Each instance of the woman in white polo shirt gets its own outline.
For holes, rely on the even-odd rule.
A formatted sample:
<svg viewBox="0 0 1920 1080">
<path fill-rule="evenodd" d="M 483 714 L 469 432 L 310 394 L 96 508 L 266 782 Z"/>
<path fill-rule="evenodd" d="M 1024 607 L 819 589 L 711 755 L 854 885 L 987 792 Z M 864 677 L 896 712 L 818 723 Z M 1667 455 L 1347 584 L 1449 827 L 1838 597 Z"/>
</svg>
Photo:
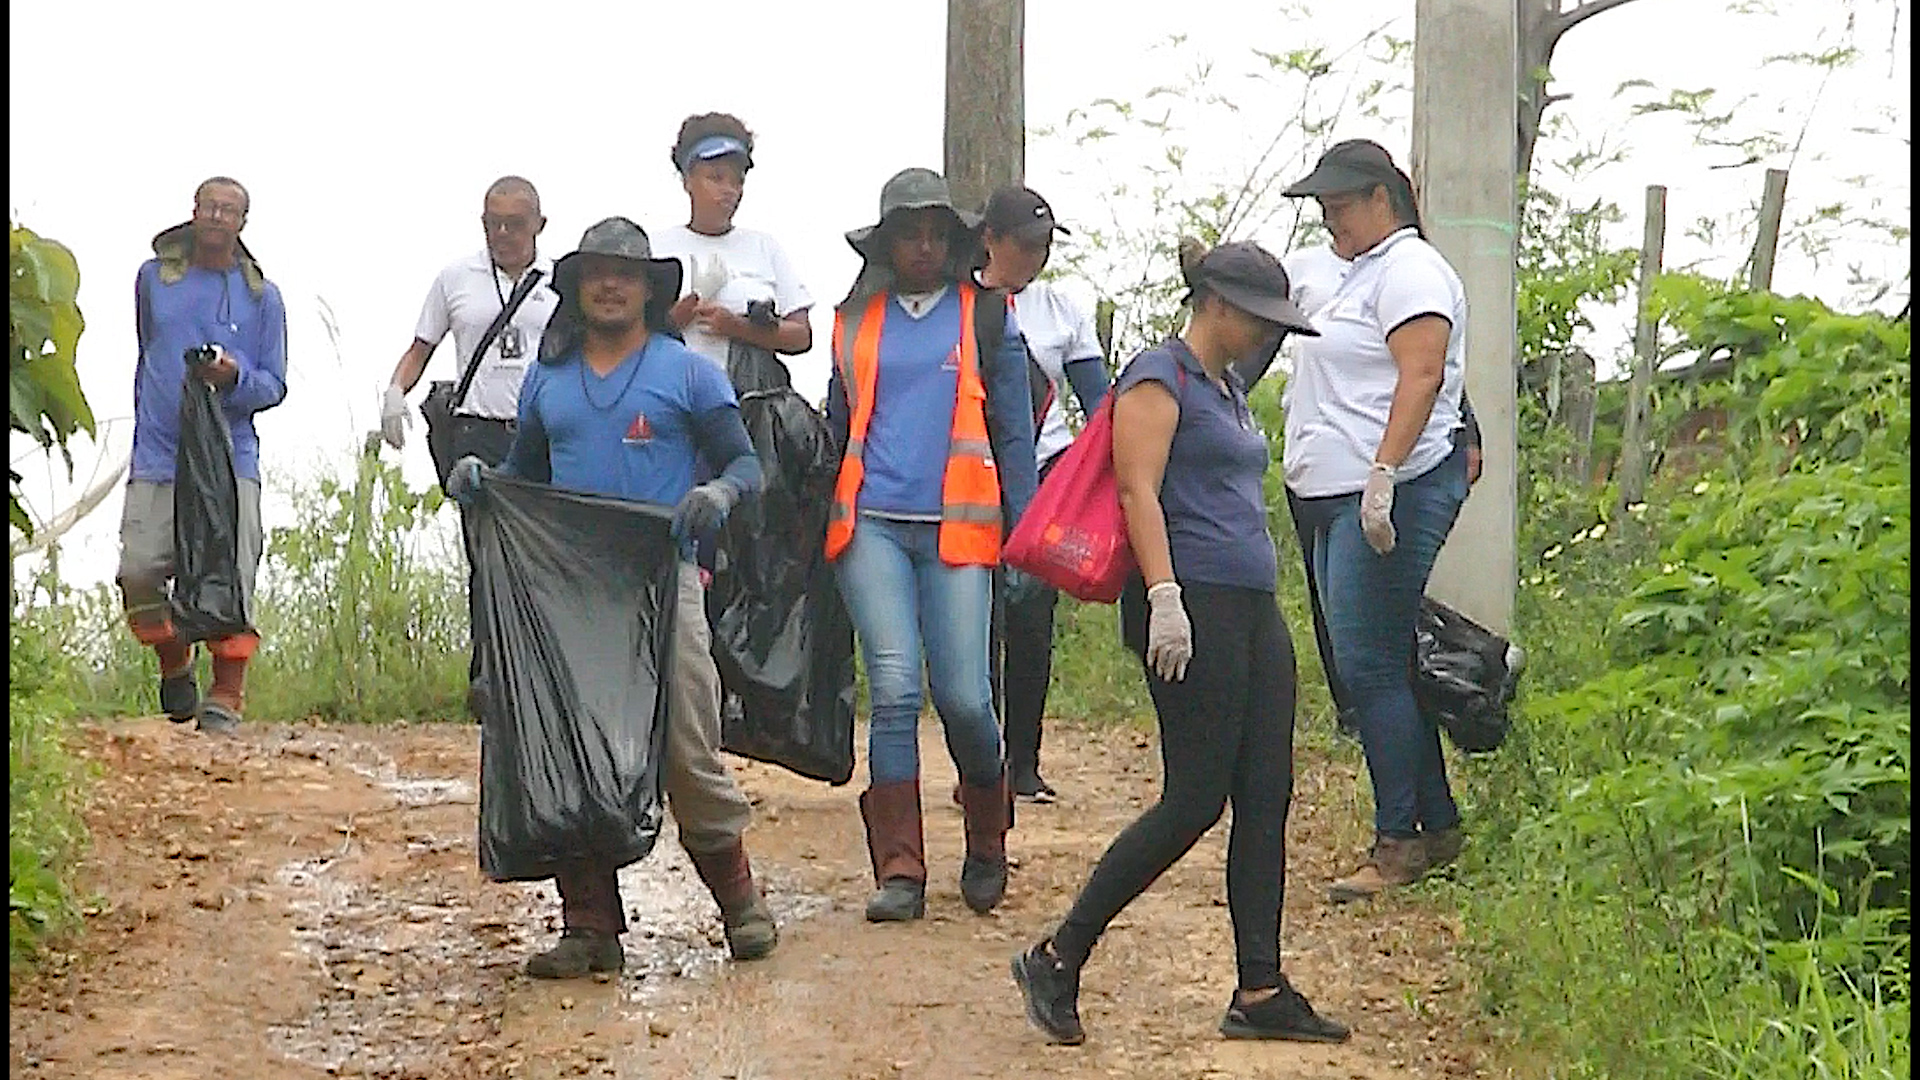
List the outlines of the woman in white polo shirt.
<svg viewBox="0 0 1920 1080">
<path fill-rule="evenodd" d="M 1346 705 L 1359 729 L 1375 794 L 1375 841 L 1362 866 L 1329 890 L 1335 902 L 1364 898 L 1412 882 L 1458 855 L 1461 818 L 1448 784 L 1437 728 L 1420 717 L 1412 689 L 1416 622 L 1428 577 L 1468 491 L 1467 450 L 1454 439 L 1461 425 L 1466 295 L 1458 274 L 1422 236 L 1410 181 L 1381 146 L 1365 140 L 1349 140 L 1327 150 L 1311 174 L 1284 193 L 1318 200 L 1335 254 L 1350 264 L 1311 317 L 1320 336 L 1304 339 L 1286 392 L 1284 472 Z"/>
<path fill-rule="evenodd" d="M 689 198 L 689 222 L 662 229 L 653 241 L 656 254 L 683 262 L 686 292 L 669 315 L 689 347 L 726 370 L 730 343 L 736 340 L 788 356 L 806 353 L 812 344 L 809 314 L 812 300 L 779 242 L 765 232 L 736 226 L 733 220 L 743 196 L 746 173 L 752 168 L 753 135 L 738 118 L 721 112 L 688 117 L 680 127 L 671 154 Z M 771 318 L 754 318 L 752 314 L 762 303 L 771 304 Z"/>
<path fill-rule="evenodd" d="M 1090 415 L 1110 385 L 1106 364 L 1091 316 L 1066 293 L 1037 278 L 1049 260 L 1053 235 L 1070 231 L 1058 224 L 1047 201 L 1029 188 L 1013 185 L 997 189 L 988 200 L 982 223 L 982 245 L 987 259 L 979 277 L 985 286 L 1005 292 L 1034 364 L 1036 456 L 1041 479 L 1074 439 L 1061 402 L 1070 388 L 1084 415 Z M 1036 802 L 1054 802 L 1057 794 L 1039 773 L 1042 722 L 1049 684 L 1056 591 L 1030 579 L 1011 591 L 1005 609 L 1004 724 L 1009 782 L 1017 798 Z"/>
</svg>

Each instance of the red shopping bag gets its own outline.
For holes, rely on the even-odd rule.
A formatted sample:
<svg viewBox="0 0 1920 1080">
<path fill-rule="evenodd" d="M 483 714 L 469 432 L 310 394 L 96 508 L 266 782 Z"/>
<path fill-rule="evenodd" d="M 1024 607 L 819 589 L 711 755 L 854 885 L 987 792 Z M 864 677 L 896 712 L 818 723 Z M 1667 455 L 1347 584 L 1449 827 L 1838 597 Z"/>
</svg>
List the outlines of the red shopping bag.
<svg viewBox="0 0 1920 1080">
<path fill-rule="evenodd" d="M 1112 397 L 1110 393 L 1049 473 L 1004 546 L 1002 561 L 1084 601 L 1116 602 L 1134 565 L 1113 464 Z"/>
</svg>

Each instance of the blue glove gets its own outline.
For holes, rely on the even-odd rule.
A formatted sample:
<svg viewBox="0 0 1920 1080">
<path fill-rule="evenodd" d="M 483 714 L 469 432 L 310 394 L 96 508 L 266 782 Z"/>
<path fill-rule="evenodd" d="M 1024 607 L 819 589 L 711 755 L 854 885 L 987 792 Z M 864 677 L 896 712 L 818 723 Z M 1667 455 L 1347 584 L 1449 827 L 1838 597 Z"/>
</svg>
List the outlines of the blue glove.
<svg viewBox="0 0 1920 1080">
<path fill-rule="evenodd" d="M 471 507 L 479 497 L 485 468 L 484 462 L 476 456 L 469 455 L 460 459 L 454 464 L 447 481 L 446 493 L 463 507 Z"/>
<path fill-rule="evenodd" d="M 673 537 L 680 540 L 697 540 L 708 536 L 725 521 L 739 498 L 739 488 L 731 481 L 723 477 L 693 488 L 685 495 L 676 508 L 672 528 Z"/>
<path fill-rule="evenodd" d="M 1045 581 L 1009 565 L 1005 570 L 1003 582 L 1005 604 L 1011 605 L 1022 605 L 1038 599 L 1048 587 Z"/>
</svg>

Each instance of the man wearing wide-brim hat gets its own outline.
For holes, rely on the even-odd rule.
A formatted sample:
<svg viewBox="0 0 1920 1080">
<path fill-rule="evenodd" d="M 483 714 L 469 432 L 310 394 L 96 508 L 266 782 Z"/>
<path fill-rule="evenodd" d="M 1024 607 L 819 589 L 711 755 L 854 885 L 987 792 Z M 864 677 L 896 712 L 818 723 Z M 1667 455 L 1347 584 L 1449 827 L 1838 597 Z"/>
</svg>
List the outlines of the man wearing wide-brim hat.
<svg viewBox="0 0 1920 1080">
<path fill-rule="evenodd" d="M 690 544 L 714 533 L 740 498 L 762 488 L 762 475 L 727 376 L 665 331 L 682 279 L 678 260 L 654 258 L 644 230 L 618 216 L 588 228 L 577 250 L 556 262 L 553 285 L 562 299 L 540 357 L 521 392 L 516 440 L 499 472 L 579 492 L 676 507 L 674 534 Z M 736 960 L 767 956 L 777 941 L 776 927 L 755 883 L 741 838 L 751 808 L 720 757 L 720 691 L 697 569 L 688 561 L 680 566 L 672 666 L 665 682 L 670 702 L 662 785 L 683 846 L 721 909 L 727 942 Z M 614 864 L 579 864 L 555 876 L 563 906 L 564 934 L 557 947 L 528 961 L 529 975 L 562 979 L 621 968 L 619 936 L 626 928 Z M 476 458 L 455 465 L 448 492 L 465 503 L 479 498 L 488 472 Z M 715 479 L 695 484 L 702 460 L 723 466 Z"/>
<path fill-rule="evenodd" d="M 872 702 L 869 754 L 870 786 L 860 799 L 877 885 L 865 911 L 871 922 L 905 921 L 924 916 L 926 869 L 920 801 L 917 731 L 924 667 L 960 778 L 967 841 L 959 888 L 968 907 L 984 914 L 1005 896 L 1010 803 L 988 659 L 994 580 L 1002 543 L 1036 489 L 1032 409 L 1025 347 L 1002 296 L 972 281 L 978 217 L 955 207 L 944 178 L 917 167 L 897 173 L 882 189 L 877 223 L 846 235 L 865 263 L 854 287 L 836 311 L 827 416 L 845 451 L 831 505 L 825 548 L 861 644 Z"/>
</svg>

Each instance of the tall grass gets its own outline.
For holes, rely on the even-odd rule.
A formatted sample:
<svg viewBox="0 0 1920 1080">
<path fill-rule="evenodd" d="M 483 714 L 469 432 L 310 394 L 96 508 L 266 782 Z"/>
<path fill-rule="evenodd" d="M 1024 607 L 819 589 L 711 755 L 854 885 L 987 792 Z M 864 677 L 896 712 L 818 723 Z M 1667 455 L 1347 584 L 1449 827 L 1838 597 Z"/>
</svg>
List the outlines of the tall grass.
<svg viewBox="0 0 1920 1080">
<path fill-rule="evenodd" d="M 382 461 L 368 445 L 346 478 L 324 477 L 291 488 L 295 523 L 271 531 L 259 575 L 254 617 L 263 641 L 249 669 L 246 714 L 256 720 L 377 721 L 458 717 L 464 710 L 468 638 L 465 570 L 452 511 L 437 488 L 409 490 L 396 464 Z M 15 628 L 44 645 L 50 686 L 75 714 L 100 718 L 157 712 L 157 668 L 152 652 L 137 645 L 124 625 L 119 598 L 111 584 L 73 590 L 44 573 L 14 612 Z M 202 683 L 209 678 L 202 655 Z"/>
</svg>

